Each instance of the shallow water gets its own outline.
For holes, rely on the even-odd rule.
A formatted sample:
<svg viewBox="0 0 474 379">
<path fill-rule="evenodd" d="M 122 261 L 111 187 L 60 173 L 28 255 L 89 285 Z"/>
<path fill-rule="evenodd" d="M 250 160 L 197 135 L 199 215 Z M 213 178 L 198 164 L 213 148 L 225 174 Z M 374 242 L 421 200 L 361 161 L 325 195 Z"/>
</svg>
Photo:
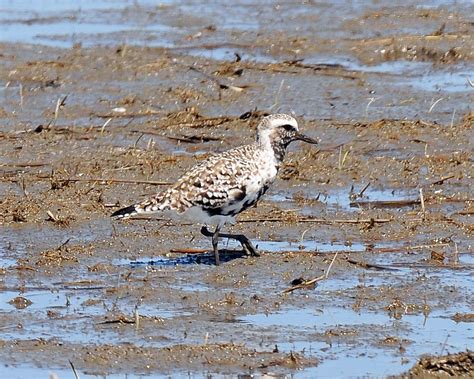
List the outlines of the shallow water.
<svg viewBox="0 0 474 379">
<path fill-rule="evenodd" d="M 349 48 L 351 41 L 359 40 L 361 46 L 371 39 L 427 35 L 438 29 L 446 16 L 438 6 L 450 8 L 455 16 L 448 21 L 463 31 L 467 24 L 457 16 L 470 6 L 469 1 L 442 1 L 414 3 L 390 26 L 392 12 L 402 12 L 407 2 L 336 1 L 299 4 L 245 1 L 209 5 L 186 1 L 122 1 L 108 0 L 69 2 L 50 0 L 39 2 L 5 0 L 0 3 L 0 41 L 34 44 L 4 57 L 6 69 L 1 90 L 0 115 L 7 131 L 25 131 L 49 120 L 59 95 L 71 94 L 56 127 L 101 127 L 114 108 L 123 107 L 140 116 L 127 118 L 113 117 L 104 134 L 19 133 L 2 145 L 1 165 L 46 158 L 49 169 L 115 177 L 147 178 L 150 161 L 130 156 L 130 167 L 126 160 L 108 163 L 109 153 L 149 151 L 150 140 L 126 127 L 155 131 L 167 114 L 196 107 L 201 116 L 238 115 L 251 109 L 294 111 L 321 140 L 322 154 L 308 157 L 298 145 L 291 152 L 296 159 L 302 158 L 303 177 L 277 182 L 264 199 L 264 211 L 251 209 L 258 219 L 266 218 L 265 209 L 279 210 L 280 223 L 243 223 L 239 226 L 265 254 L 258 259 L 241 257 L 238 242 L 221 240 L 220 247 L 227 250 L 221 268 L 214 267 L 213 253 L 193 254 L 170 253 L 178 247 L 210 249 L 210 243 L 199 235 L 196 226 L 174 224 L 169 228 L 156 221 L 111 222 L 103 205 L 140 198 L 157 190 L 148 186 L 75 184 L 51 194 L 48 184 L 34 183 L 35 174 L 25 169 L 20 175 L 31 173 L 31 200 L 40 206 L 40 217 L 23 223 L 7 221 L 0 231 L 0 319 L 0 342 L 33 340 L 57 341 L 72 355 L 76 347 L 98 344 L 169 347 L 185 342 L 195 346 L 233 341 L 257 350 L 308 353 L 321 360 L 320 365 L 296 371 L 280 367 L 283 375 L 299 377 L 330 376 L 383 376 L 404 372 L 424 353 L 438 354 L 464 350 L 473 345 L 472 323 L 452 321 L 454 313 L 472 313 L 472 277 L 474 261 L 474 242 L 469 234 L 470 207 L 467 129 L 459 123 L 468 111 L 473 70 L 461 60 L 444 64 L 404 60 L 369 63 L 381 46 L 370 47 L 365 58 Z M 197 131 L 173 128 L 153 137 L 156 151 L 179 157 L 180 172 L 200 152 L 218 151 L 243 141 L 245 130 L 231 123 L 203 131 L 223 136 L 222 142 L 198 145 L 177 144 L 166 137 Z M 0 377 L 47 377 L 53 371 L 61 378 L 74 378 L 72 371 L 49 355 L 41 367 L 17 350 L 0 367 Z M 132 368 L 118 375 L 107 362 L 100 367 L 108 378 L 171 377 L 226 377 L 215 364 L 209 372 L 191 365 L 189 371 L 145 372 Z M 250 84 L 242 93 L 218 92 L 210 81 L 172 66 L 181 60 L 237 84 Z M 281 294 L 295 278 L 311 278 L 322 274 L 337 251 L 338 258 L 330 275 L 313 289 Z M 45 250 L 57 251 L 62 244 L 77 248 L 78 262 L 35 264 Z M 337 171 L 338 156 L 324 147 L 348 143 L 364 157 L 354 169 L 349 162 Z M 108 62 L 122 45 L 166 47 L 123 56 L 110 60 L 120 75 L 111 75 L 109 67 L 90 66 L 92 57 Z M 418 188 L 413 183 L 439 192 L 425 222 L 421 218 Z M 46 221 L 46 210 L 65 208 L 77 221 L 65 227 Z M 332 218 L 355 220 L 359 217 L 391 218 L 393 222 L 374 225 L 331 223 Z M 430 312 L 397 310 L 397 319 L 386 307 L 399 300 L 418 306 L 429 304 Z M 21 203 L 28 199 L 16 183 L 1 182 L 0 191 Z M 285 223 L 286 209 L 302 216 L 321 217 L 326 223 Z M 332 70 L 295 69 L 281 62 L 301 59 L 301 64 L 329 66 Z M 136 313 L 143 319 L 143 330 L 132 324 L 106 323 L 122 316 L 132 321 Z M 430 9 L 427 22 L 411 23 L 408 17 L 419 9 Z M 238 56 L 242 57 L 243 76 L 224 71 Z M 332 42 L 320 50 L 303 43 L 312 39 Z M 434 188 L 428 183 L 450 174 L 456 176 Z M 171 57 L 155 70 L 153 64 L 160 53 Z M 19 296 L 29 300 L 22 309 L 10 302 Z M 58 88 L 43 86 L 50 78 L 60 78 Z M 176 177 L 176 168 L 166 167 L 163 176 Z M 399 175 L 404 160 L 412 176 Z M 81 378 L 97 378 L 88 371 L 79 368 Z M 149 108 L 158 111 L 150 118 L 139 114 Z M 344 259 L 381 266 L 364 268 Z M 395 120 L 421 121 L 417 124 L 402 125 Z M 378 16 L 389 20 L 389 25 L 377 25 Z M 386 337 L 399 338 L 393 344 L 382 343 Z M 273 367 L 253 376 L 272 374 Z M 370 120 L 388 120 L 374 127 Z M 435 46 L 443 52 L 451 45 Z M 318 180 L 306 183 L 304 175 Z M 456 203 L 441 200 L 452 196 Z M 366 182 L 373 183 L 360 194 Z"/>
<path fill-rule="evenodd" d="M 300 193 L 303 197 L 302 202 L 306 199 L 320 203 L 325 205 L 327 210 L 336 211 L 347 211 L 354 212 L 361 211 L 365 208 L 398 208 L 403 209 L 407 207 L 412 208 L 419 206 L 415 204 L 419 199 L 419 189 L 389 188 L 374 188 L 368 187 L 360 196 L 359 192 L 363 190 L 362 188 L 354 189 L 349 188 L 328 190 L 315 193 L 314 190 L 307 190 L 303 189 L 297 192 L 298 196 Z M 280 191 L 269 194 L 266 199 L 277 202 L 288 202 L 295 203 L 294 193 L 284 192 Z M 305 205 L 306 208 L 311 208 L 311 205 Z"/>
<path fill-rule="evenodd" d="M 401 320 L 390 318 L 388 314 L 384 314 L 372 312 L 356 312 L 350 309 L 330 307 L 322 309 L 291 309 L 277 313 L 251 315 L 243 317 L 240 321 L 253 325 L 296 330 L 300 328 L 307 332 L 324 333 L 332 329 L 346 329 L 352 331 L 367 328 L 398 330 L 396 337 L 401 340 L 405 340 L 409 343 L 401 343 L 406 349 L 402 354 L 396 353 L 394 349 L 382 344 L 378 346 L 372 342 L 366 341 L 356 336 L 348 342 L 331 342 L 335 337 L 328 336 L 326 342 L 306 340 L 306 341 L 297 340 L 277 345 L 281 349 L 292 351 L 316 351 L 318 356 L 326 358 L 317 367 L 304 370 L 305 375 L 329 377 L 345 375 L 349 372 L 355 377 L 368 375 L 372 375 L 375 369 L 379 375 L 388 375 L 399 369 L 402 357 L 406 367 L 410 367 L 420 355 L 427 351 L 436 351 L 440 353 L 448 351 L 463 351 L 468 349 L 474 341 L 474 329 L 470 324 L 458 323 L 446 317 L 445 312 L 435 312 L 426 317 L 422 315 L 404 315 Z M 341 361 L 337 356 L 345 354 L 345 359 Z"/>
<path fill-rule="evenodd" d="M 94 1 L 84 0 L 78 3 L 49 0 L 38 3 L 31 3 L 27 1 L 4 1 L 0 10 L 0 41 L 34 44 L 38 43 L 56 47 L 69 48 L 78 42 L 89 47 L 97 44 L 116 45 L 121 43 L 172 48 L 184 54 L 212 59 L 234 61 L 236 51 L 246 60 L 262 63 L 274 63 L 282 60 L 259 51 L 262 49 L 219 42 L 201 45 L 185 44 L 174 39 L 175 34 L 185 38 L 179 20 L 170 22 L 167 15 L 175 9 L 191 17 L 199 11 L 211 19 L 218 29 L 248 31 L 258 29 L 259 24 L 246 14 L 252 10 L 245 5 L 238 13 L 233 7 L 232 19 L 228 18 L 226 6 L 222 3 L 217 7 L 171 1 L 160 2 L 158 6 L 152 1 Z M 431 63 L 401 60 L 385 62 L 375 65 L 365 65 L 350 57 L 331 55 L 323 58 L 320 54 L 303 60 L 304 64 L 328 64 L 340 65 L 344 70 L 395 75 L 397 79 L 396 86 L 413 88 L 429 92 L 470 92 L 472 88 L 467 79 L 472 79 L 473 71 L 469 66 L 463 65 L 436 68 Z M 441 2 L 419 5 L 419 7 L 430 7 L 449 6 L 452 2 Z M 299 7 L 285 9 L 294 17 L 301 11 Z M 138 18 L 126 16 L 135 12 L 142 12 L 145 16 Z M 331 7 L 338 8 L 342 5 L 335 2 Z M 198 27 L 197 33 L 202 33 Z M 190 26 L 191 30 L 196 27 Z"/>
</svg>

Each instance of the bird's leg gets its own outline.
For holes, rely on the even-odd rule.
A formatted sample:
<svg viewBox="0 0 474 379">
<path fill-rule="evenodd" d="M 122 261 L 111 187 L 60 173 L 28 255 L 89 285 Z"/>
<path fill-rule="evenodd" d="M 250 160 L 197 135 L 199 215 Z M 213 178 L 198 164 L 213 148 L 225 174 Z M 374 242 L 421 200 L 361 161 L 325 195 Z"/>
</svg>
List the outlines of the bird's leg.
<svg viewBox="0 0 474 379">
<path fill-rule="evenodd" d="M 242 247 L 247 254 L 247 255 L 256 256 L 256 257 L 260 256 L 260 255 L 249 239 L 244 235 L 242 234 L 235 234 L 219 233 L 217 232 L 219 237 L 233 239 L 239 241 L 242 246 Z M 214 234 L 208 230 L 206 226 L 201 227 L 201 233 L 205 236 L 214 238 Z"/>
<path fill-rule="evenodd" d="M 217 226 L 216 227 L 215 231 L 212 235 L 212 244 L 215 257 L 215 262 L 216 266 L 220 265 L 220 260 L 218 248 L 218 243 L 220 227 L 219 225 Z"/>
</svg>

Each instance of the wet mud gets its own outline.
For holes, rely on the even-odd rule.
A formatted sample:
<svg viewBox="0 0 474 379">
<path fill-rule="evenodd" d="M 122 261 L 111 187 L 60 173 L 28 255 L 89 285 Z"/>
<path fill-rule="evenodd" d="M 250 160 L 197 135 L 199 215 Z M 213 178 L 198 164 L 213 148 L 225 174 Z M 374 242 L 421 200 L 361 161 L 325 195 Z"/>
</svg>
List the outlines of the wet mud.
<svg viewBox="0 0 474 379">
<path fill-rule="evenodd" d="M 34 13 L 22 8 L 1 19 L 0 69 L 0 376 L 15 378 L 55 375 L 61 378 L 86 377 L 264 377 L 367 376 L 420 377 L 424 375 L 472 375 L 474 243 L 473 232 L 474 195 L 473 30 L 469 2 L 438 2 L 433 6 L 379 3 L 345 6 L 342 2 L 289 5 L 239 3 L 231 15 L 225 3 L 210 7 L 170 2 L 158 7 L 145 1 L 126 5 L 99 1 L 80 10 L 66 5 Z M 317 147 L 293 143 L 276 183 L 255 207 L 245 211 L 228 230 L 247 235 L 262 253 L 261 257 L 246 257 L 234 241 L 220 241 L 222 266 L 214 267 L 210 241 L 200 234 L 200 225 L 161 218 L 111 220 L 113 211 L 162 190 L 193 165 L 213 153 L 253 141 L 256 125 L 265 113 L 292 112 L 305 133 L 321 141 Z M 24 30 L 20 39 L 13 30 Z"/>
</svg>

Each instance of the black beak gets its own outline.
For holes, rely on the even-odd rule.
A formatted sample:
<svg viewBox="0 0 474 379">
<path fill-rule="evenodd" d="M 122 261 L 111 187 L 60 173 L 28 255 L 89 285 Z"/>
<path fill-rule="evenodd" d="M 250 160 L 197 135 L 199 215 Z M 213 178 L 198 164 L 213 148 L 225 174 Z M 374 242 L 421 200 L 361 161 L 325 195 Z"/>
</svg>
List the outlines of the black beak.
<svg viewBox="0 0 474 379">
<path fill-rule="evenodd" d="M 312 144 L 318 144 L 318 142 L 317 140 L 307 136 L 301 133 L 297 132 L 294 137 L 295 140 L 298 140 Z"/>
</svg>

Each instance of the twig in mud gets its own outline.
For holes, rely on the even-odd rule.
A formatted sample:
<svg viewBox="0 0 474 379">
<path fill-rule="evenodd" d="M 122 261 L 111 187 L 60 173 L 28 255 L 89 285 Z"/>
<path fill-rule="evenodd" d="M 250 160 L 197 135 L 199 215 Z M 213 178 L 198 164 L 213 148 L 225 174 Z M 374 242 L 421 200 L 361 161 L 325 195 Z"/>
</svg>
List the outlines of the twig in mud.
<svg viewBox="0 0 474 379">
<path fill-rule="evenodd" d="M 358 197 L 362 197 L 364 193 L 368 188 L 371 184 L 369 181 L 366 186 L 359 192 Z"/>
<path fill-rule="evenodd" d="M 102 322 L 97 323 L 99 324 L 135 324 L 135 320 L 128 319 L 128 318 L 122 315 L 118 317 L 118 318 L 110 320 L 106 320 Z"/>
<path fill-rule="evenodd" d="M 138 312 L 138 306 L 136 306 L 135 309 L 135 321 L 136 329 L 138 329 L 139 328 L 140 316 Z"/>
<path fill-rule="evenodd" d="M 300 238 L 300 247 L 303 246 L 304 237 L 305 235 L 310 229 L 305 229 L 302 234 Z"/>
<path fill-rule="evenodd" d="M 456 113 L 456 109 L 454 109 L 453 112 L 451 122 L 450 127 L 453 128 L 455 115 Z"/>
<path fill-rule="evenodd" d="M 20 183 L 19 182 L 20 186 L 20 187 L 25 197 L 28 197 L 29 195 L 29 194 L 26 188 L 26 183 L 24 178 L 22 176 Z"/>
<path fill-rule="evenodd" d="M 102 205 L 106 208 L 110 208 L 119 207 L 120 205 L 120 204 L 118 201 L 114 203 L 105 203 Z"/>
<path fill-rule="evenodd" d="M 364 268 L 369 269 L 383 270 L 396 271 L 397 269 L 379 265 L 371 264 L 370 263 L 357 261 L 347 258 L 346 261 L 351 264 Z"/>
<path fill-rule="evenodd" d="M 348 224 L 381 223 L 386 223 L 394 221 L 391 219 L 338 219 L 332 220 L 313 218 L 299 218 L 293 221 L 300 223 L 311 223 L 334 224 Z M 281 218 L 257 218 L 253 219 L 245 219 L 239 220 L 239 223 L 268 222 L 287 222 L 288 220 Z M 412 221 L 420 221 L 420 219 L 409 220 Z"/>
<path fill-rule="evenodd" d="M 142 180 L 122 179 L 106 178 L 75 178 L 59 179 L 58 177 L 57 181 L 84 182 L 97 182 L 109 184 L 107 183 L 124 183 L 137 184 L 160 185 L 170 185 L 174 183 L 169 182 L 158 181 Z"/>
<path fill-rule="evenodd" d="M 105 129 L 105 128 L 112 120 L 112 118 L 110 118 L 105 121 L 107 122 L 105 122 L 100 130 L 100 134 L 102 135 L 104 133 Z"/>
<path fill-rule="evenodd" d="M 147 145 L 146 150 L 149 150 L 154 147 L 155 143 L 154 139 L 153 138 L 149 138 Z"/>
<path fill-rule="evenodd" d="M 449 334 L 447 334 L 444 342 L 441 348 L 440 355 L 439 353 L 440 357 L 443 353 L 443 351 L 444 351 L 447 344 L 448 338 L 449 338 Z"/>
<path fill-rule="evenodd" d="M 279 103 L 279 100 L 281 92 L 282 89 L 285 81 L 283 78 L 280 84 L 279 88 L 276 94 L 274 103 L 270 108 L 270 110 L 276 109 Z"/>
<path fill-rule="evenodd" d="M 205 135 L 200 136 L 196 135 L 189 136 L 185 136 L 183 135 L 182 137 L 166 136 L 166 138 L 180 142 L 187 143 L 195 144 L 196 143 L 203 143 L 213 141 L 222 141 L 223 139 L 218 137 L 208 136 L 203 136 Z"/>
<path fill-rule="evenodd" d="M 293 286 L 286 289 L 281 292 L 284 293 L 288 293 L 292 292 L 297 289 L 300 289 L 309 287 L 320 281 L 328 278 L 329 274 L 330 271 L 338 255 L 337 251 L 334 255 L 334 256 L 325 273 L 322 275 L 318 277 L 305 281 L 302 283 Z"/>
<path fill-rule="evenodd" d="M 62 250 L 63 247 L 67 245 L 70 241 L 70 238 L 69 238 L 59 246 L 56 250 Z"/>
<path fill-rule="evenodd" d="M 445 98 L 440 98 L 433 103 L 432 104 L 429 109 L 428 112 L 429 113 L 431 113 L 434 108 L 438 103 L 444 99 Z"/>
<path fill-rule="evenodd" d="M 365 110 L 366 114 L 366 117 L 368 117 L 368 111 L 371 104 L 376 101 L 376 98 L 374 97 L 370 98 L 369 97 L 369 101 L 367 105 Z"/>
<path fill-rule="evenodd" d="M 132 118 L 130 119 L 141 117 L 145 117 L 162 114 L 161 113 L 161 112 L 156 110 L 150 109 L 147 110 L 143 112 L 129 113 L 112 113 L 98 114 L 94 114 L 95 117 L 102 118 Z"/>
<path fill-rule="evenodd" d="M 414 199 L 412 200 L 408 199 L 403 200 L 385 200 L 381 201 L 377 200 L 373 201 L 365 201 L 359 200 L 350 202 L 349 205 L 351 207 L 358 207 L 365 206 L 373 208 L 397 208 L 407 206 L 420 204 L 420 199 Z"/>
<path fill-rule="evenodd" d="M 459 255 L 457 242 L 454 242 L 455 249 L 454 254 L 453 260 L 453 264 L 457 265 L 459 262 Z"/>
<path fill-rule="evenodd" d="M 400 262 L 391 263 L 393 267 L 414 268 L 424 268 L 422 269 L 431 268 L 438 268 L 440 267 L 439 263 L 432 264 L 426 263 L 412 263 Z M 467 270 L 471 271 L 474 269 L 474 265 L 468 264 L 461 265 L 455 264 L 443 264 L 441 267 L 444 269 L 463 270 Z"/>
<path fill-rule="evenodd" d="M 223 124 L 229 122 L 234 121 L 239 119 L 239 117 L 223 116 L 218 117 L 198 118 L 191 122 L 180 122 L 173 124 L 164 124 L 163 127 L 170 128 L 185 128 L 187 127 L 194 128 L 215 127 Z M 154 135 L 165 136 L 163 134 L 155 131 L 137 130 L 132 130 L 131 132 L 136 133 L 149 134 Z"/>
<path fill-rule="evenodd" d="M 226 84 L 222 82 L 216 78 L 202 71 L 195 67 L 191 66 L 188 68 L 193 71 L 197 72 L 208 79 L 212 81 L 218 85 L 219 89 L 230 89 L 236 92 L 241 92 L 246 88 L 249 86 L 235 86 L 228 84 Z"/>
<path fill-rule="evenodd" d="M 74 374 L 75 378 L 76 379 L 80 379 L 80 377 L 75 368 L 71 360 L 69 360 L 69 363 Z"/>
<path fill-rule="evenodd" d="M 338 170 L 342 170 L 343 167 L 350 152 L 350 150 L 347 150 L 343 155 L 343 146 L 345 145 L 341 145 L 339 149 Z"/>
<path fill-rule="evenodd" d="M 354 80 L 360 79 L 359 75 L 340 73 L 349 71 L 342 65 L 338 64 L 326 64 L 322 63 L 318 64 L 303 64 L 302 60 L 285 61 L 280 63 L 270 64 L 263 70 L 266 71 L 270 70 L 274 72 L 293 73 L 299 73 L 294 71 L 287 71 L 279 70 L 278 67 L 283 65 L 284 66 L 295 67 L 303 69 L 308 69 L 318 73 L 320 75 L 332 76 L 336 76 L 347 79 Z M 261 68 L 252 67 L 256 69 L 262 70 Z"/>
<path fill-rule="evenodd" d="M 432 185 L 439 185 L 444 183 L 444 181 L 451 179 L 455 177 L 455 175 L 447 175 L 449 176 L 442 177 L 442 178 L 435 181 L 430 184 Z"/>
<path fill-rule="evenodd" d="M 49 217 L 51 221 L 55 222 L 59 222 L 59 220 L 56 216 L 55 218 L 55 215 L 49 210 L 46 212 Z"/>
<path fill-rule="evenodd" d="M 422 212 L 424 216 L 425 213 L 425 205 L 423 193 L 423 189 L 421 187 L 419 190 L 421 206 L 422 208 Z"/>
<path fill-rule="evenodd" d="M 449 39 L 447 40 L 457 39 L 469 36 L 468 34 L 448 34 L 444 33 L 442 36 L 430 34 L 432 35 L 411 35 L 401 36 L 396 39 L 400 42 L 404 42 L 426 40 L 432 40 Z M 393 44 L 393 37 L 387 38 L 379 38 L 365 39 L 359 42 L 364 45 L 371 44 Z"/>
<path fill-rule="evenodd" d="M 413 250 L 428 249 L 434 248 L 437 247 L 443 247 L 450 246 L 450 243 L 437 243 L 439 244 L 434 244 L 418 245 L 401 247 L 387 248 L 382 248 L 372 249 L 371 252 L 376 253 L 389 253 L 405 251 Z"/>
<path fill-rule="evenodd" d="M 20 108 L 23 109 L 24 100 L 23 93 L 23 87 L 21 83 L 19 85 L 20 102 Z"/>
<path fill-rule="evenodd" d="M 60 97 L 57 101 L 54 114 L 54 119 L 55 123 L 58 118 L 60 108 L 64 106 L 65 104 L 65 102 L 68 97 L 68 95 L 66 95 L 61 99 Z"/>
<path fill-rule="evenodd" d="M 137 139 L 134 144 L 134 149 L 136 149 L 139 141 L 140 141 L 142 137 L 144 137 L 145 134 L 143 132 Z"/>
<path fill-rule="evenodd" d="M 31 163 L 25 162 L 27 163 L 10 163 L 0 164 L 0 167 L 20 167 L 24 168 L 29 167 L 37 167 L 48 166 L 52 164 L 50 163 Z"/>
</svg>

